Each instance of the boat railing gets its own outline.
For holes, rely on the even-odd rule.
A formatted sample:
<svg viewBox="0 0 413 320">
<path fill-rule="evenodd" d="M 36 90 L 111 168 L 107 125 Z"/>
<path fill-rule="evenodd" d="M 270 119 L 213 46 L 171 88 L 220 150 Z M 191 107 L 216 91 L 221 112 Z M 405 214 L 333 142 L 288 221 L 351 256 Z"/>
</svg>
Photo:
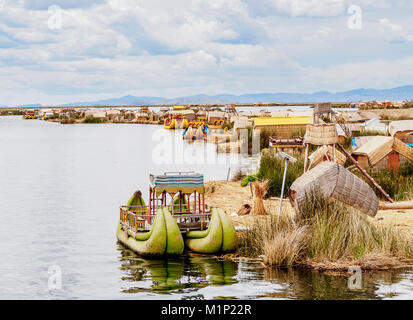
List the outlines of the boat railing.
<svg viewBox="0 0 413 320">
<path fill-rule="evenodd" d="M 150 214 L 149 206 L 120 206 L 120 221 L 122 225 L 136 232 L 149 230 L 156 215 Z M 202 230 L 208 226 L 210 220 L 211 214 L 196 211 L 189 213 L 186 211 L 170 212 L 176 220 L 181 231 Z M 187 205 L 182 205 L 181 209 L 187 208 Z M 174 205 L 174 207 L 181 207 L 178 205 Z"/>
</svg>

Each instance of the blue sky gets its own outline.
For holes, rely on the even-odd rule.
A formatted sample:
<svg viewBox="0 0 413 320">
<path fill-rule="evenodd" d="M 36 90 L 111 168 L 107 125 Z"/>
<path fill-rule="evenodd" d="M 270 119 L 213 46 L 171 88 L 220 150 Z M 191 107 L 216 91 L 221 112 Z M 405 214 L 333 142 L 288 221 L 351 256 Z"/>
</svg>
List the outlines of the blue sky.
<svg viewBox="0 0 413 320">
<path fill-rule="evenodd" d="M 148 0 L 100 0 L 92 1 L 70 0 L 65 1 L 45 0 L 0 0 L 0 105 L 16 105 L 30 103 L 53 104 L 118 97 L 124 95 L 175 97 L 202 93 L 211 95 L 225 93 L 235 94 L 269 92 L 286 92 L 343 91 L 360 87 L 385 88 L 413 84 L 413 24 L 409 23 L 413 12 L 413 0 L 390 1 L 386 0 L 178 0 L 171 1 Z M 347 12 L 352 5 L 361 8 L 361 29 L 351 29 L 348 25 L 354 14 Z"/>
</svg>

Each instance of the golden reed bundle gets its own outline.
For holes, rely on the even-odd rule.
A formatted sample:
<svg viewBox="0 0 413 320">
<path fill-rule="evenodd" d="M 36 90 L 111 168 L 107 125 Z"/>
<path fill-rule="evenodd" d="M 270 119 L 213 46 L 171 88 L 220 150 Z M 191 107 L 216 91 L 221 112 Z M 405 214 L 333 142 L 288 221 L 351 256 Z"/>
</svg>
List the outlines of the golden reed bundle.
<svg viewBox="0 0 413 320">
<path fill-rule="evenodd" d="M 254 189 L 255 199 L 253 207 L 251 213 L 253 215 L 264 215 L 266 214 L 266 210 L 264 206 L 263 200 L 267 192 L 269 184 L 269 180 L 265 180 L 261 182 L 259 181 L 255 181 L 254 184 Z"/>
</svg>

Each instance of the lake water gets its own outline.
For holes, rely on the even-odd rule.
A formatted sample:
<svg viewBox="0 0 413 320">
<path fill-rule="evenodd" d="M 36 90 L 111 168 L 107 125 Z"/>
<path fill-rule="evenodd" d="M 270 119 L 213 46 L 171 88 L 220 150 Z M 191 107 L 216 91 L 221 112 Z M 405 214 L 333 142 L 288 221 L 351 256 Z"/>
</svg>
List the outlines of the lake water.
<svg viewBox="0 0 413 320">
<path fill-rule="evenodd" d="M 63 125 L 36 120 L 23 120 L 19 117 L 0 117 L 0 255 L 0 299 L 236 299 L 280 298 L 297 299 L 352 299 L 413 298 L 413 275 L 411 271 L 363 273 L 361 289 L 349 289 L 346 276 L 334 276 L 306 270 L 269 270 L 256 263 L 220 261 L 210 257 L 189 254 L 173 259 L 151 260 L 143 259 L 116 243 L 115 232 L 120 205 L 125 203 L 135 189 L 140 189 L 147 200 L 148 175 L 171 171 L 197 171 L 205 174 L 206 180 L 226 180 L 229 167 L 233 173 L 239 165 L 249 162 L 234 156 L 220 155 L 213 159 L 208 157 L 215 153 L 215 146 L 183 143 L 180 133 L 168 132 L 159 126 L 119 124 L 85 125 Z M 183 147 L 184 159 L 169 152 L 168 145 L 172 146 L 172 151 Z M 162 159 L 163 163 L 154 164 L 154 160 Z M 58 286 L 61 274 L 61 290 Z"/>
</svg>

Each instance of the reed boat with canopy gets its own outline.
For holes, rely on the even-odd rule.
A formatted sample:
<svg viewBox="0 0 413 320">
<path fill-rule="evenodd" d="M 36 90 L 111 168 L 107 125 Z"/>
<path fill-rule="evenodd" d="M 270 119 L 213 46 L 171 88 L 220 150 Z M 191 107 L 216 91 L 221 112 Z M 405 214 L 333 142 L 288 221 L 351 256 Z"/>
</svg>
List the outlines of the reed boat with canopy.
<svg viewBox="0 0 413 320">
<path fill-rule="evenodd" d="M 177 111 L 175 110 L 170 112 L 169 116 L 164 120 L 164 128 L 167 129 L 185 129 L 187 128 L 189 123 L 186 117 L 185 116 L 184 111 Z"/>
<path fill-rule="evenodd" d="M 177 255 L 182 254 L 185 248 L 198 253 L 208 253 L 229 252 L 235 250 L 237 241 L 235 230 L 230 220 L 224 211 L 217 208 L 207 211 L 204 196 L 205 192 L 203 175 L 193 172 L 168 172 L 161 175 L 149 175 L 149 201 L 147 206 L 143 200 L 141 192 L 135 192 L 126 205 L 120 206 L 120 218 L 117 229 L 117 238 L 121 243 L 140 255 L 147 256 Z"/>
</svg>

